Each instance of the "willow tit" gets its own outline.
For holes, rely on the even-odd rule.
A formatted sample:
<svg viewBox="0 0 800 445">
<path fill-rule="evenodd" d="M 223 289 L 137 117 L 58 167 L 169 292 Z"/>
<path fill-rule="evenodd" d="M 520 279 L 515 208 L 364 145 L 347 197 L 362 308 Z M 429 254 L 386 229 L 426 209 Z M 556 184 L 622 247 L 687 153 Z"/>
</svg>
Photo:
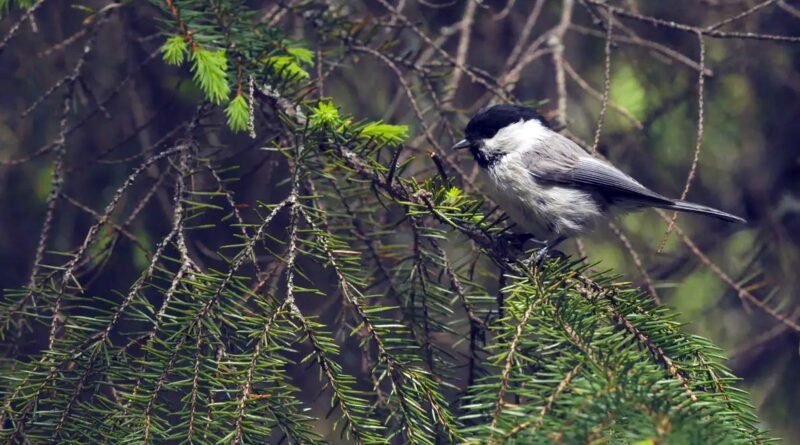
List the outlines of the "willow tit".
<svg viewBox="0 0 800 445">
<path fill-rule="evenodd" d="M 590 230 L 601 220 L 621 211 L 628 211 L 645 207 L 655 207 L 707 215 L 727 221 L 745 223 L 742 218 L 710 207 L 665 197 L 647 188 L 606 161 L 593 157 L 570 139 L 552 130 L 545 119 L 531 108 L 513 105 L 497 105 L 482 110 L 472 117 L 465 129 L 465 138 L 454 145 L 452 149 L 469 149 L 479 167 L 481 179 L 487 193 L 511 219 L 515 224 L 532 236 L 544 237 L 543 247 L 537 255 L 537 262 L 541 261 L 550 249 L 567 238 Z"/>
</svg>

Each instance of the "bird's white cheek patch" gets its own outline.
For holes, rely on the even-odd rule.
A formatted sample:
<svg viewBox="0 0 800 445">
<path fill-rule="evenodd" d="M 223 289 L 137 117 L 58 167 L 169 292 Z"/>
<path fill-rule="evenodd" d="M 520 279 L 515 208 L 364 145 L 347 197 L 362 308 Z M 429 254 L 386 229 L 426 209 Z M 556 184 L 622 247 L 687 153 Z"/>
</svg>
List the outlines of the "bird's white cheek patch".
<svg viewBox="0 0 800 445">
<path fill-rule="evenodd" d="M 529 120 L 527 121 L 521 121 L 510 125 L 502 129 L 493 137 L 484 141 L 484 145 L 487 152 L 494 153 L 503 153 L 508 154 L 524 150 L 539 144 L 547 137 L 550 130 L 545 127 L 537 120 Z"/>
</svg>

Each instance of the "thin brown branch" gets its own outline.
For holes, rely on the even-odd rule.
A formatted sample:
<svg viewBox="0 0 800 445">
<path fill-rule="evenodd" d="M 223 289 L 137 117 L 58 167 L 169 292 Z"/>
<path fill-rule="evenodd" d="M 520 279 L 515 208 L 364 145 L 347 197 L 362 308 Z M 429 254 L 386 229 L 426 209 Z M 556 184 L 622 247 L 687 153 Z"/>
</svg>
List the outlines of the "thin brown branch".
<svg viewBox="0 0 800 445">
<path fill-rule="evenodd" d="M 602 7 L 612 11 L 617 15 L 658 27 L 664 27 L 684 32 L 695 34 L 699 33 L 705 36 L 721 39 L 742 39 L 761 40 L 788 43 L 800 43 L 800 36 L 790 36 L 767 34 L 744 32 L 724 32 L 714 29 L 710 30 L 696 27 L 672 21 L 639 14 L 617 7 L 609 5 L 602 0 L 585 0 L 588 2 Z"/>
<path fill-rule="evenodd" d="M 681 53 L 655 41 L 644 39 L 640 37 L 623 25 L 618 23 L 617 27 L 629 34 L 628 36 L 617 34 L 614 39 L 614 43 L 622 43 L 639 46 L 653 50 L 656 54 L 665 56 L 657 58 L 668 63 L 670 59 L 695 70 L 700 70 L 700 66 L 695 61 Z M 569 28 L 573 31 L 581 34 L 605 39 L 606 34 L 593 29 L 587 28 L 573 23 Z M 703 73 L 709 77 L 714 75 L 712 70 L 706 67 Z"/>
<path fill-rule="evenodd" d="M 459 32 L 460 36 L 456 52 L 455 63 L 458 66 L 466 66 L 466 62 L 471 40 L 472 29 L 478 5 L 478 1 L 467 1 L 462 19 L 459 23 Z M 461 79 L 463 74 L 463 70 L 454 70 L 449 80 L 443 100 L 444 103 L 451 103 L 456 94 Z"/>
<path fill-rule="evenodd" d="M 34 13 L 43 5 L 46 0 L 38 0 L 32 4 L 18 20 L 12 26 L 0 42 L 0 54 L 1 54 L 10 41 L 16 34 L 25 22 L 32 19 Z"/>
<path fill-rule="evenodd" d="M 766 1 L 759 3 L 743 12 L 734 16 L 730 17 L 715 24 L 709 26 L 705 28 L 705 31 L 713 31 L 722 27 L 729 24 L 742 19 L 754 13 L 763 8 L 771 5 L 777 2 L 779 0 L 766 0 Z"/>
<path fill-rule="evenodd" d="M 564 67 L 567 74 L 582 89 L 603 103 L 605 95 L 592 88 L 590 84 L 578 74 L 569 62 L 565 61 Z M 608 106 L 630 121 L 638 129 L 643 129 L 644 127 L 643 123 L 629 111 L 615 102 L 609 99 L 606 100 Z"/>
<path fill-rule="evenodd" d="M 540 15 L 544 4 L 544 0 L 537 0 L 530 12 L 522 29 L 520 32 L 514 47 L 506 60 L 504 72 L 507 72 L 518 60 L 522 52 L 524 45 L 527 41 Z M 509 4 L 510 5 L 514 4 L 512 0 Z"/>
<path fill-rule="evenodd" d="M 705 106 L 704 93 L 705 77 L 702 73 L 705 66 L 706 52 L 704 39 L 702 34 L 698 33 L 697 35 L 699 46 L 699 63 L 701 68 L 698 77 L 697 85 L 698 111 L 696 141 L 693 160 L 679 200 L 685 200 L 696 175 L 703 141 L 704 129 L 704 112 Z M 658 249 L 659 254 L 662 251 L 672 231 L 678 216 L 678 212 L 674 211 L 672 217 Z"/>
<path fill-rule="evenodd" d="M 656 290 L 652 279 L 646 269 L 637 251 L 636 251 L 628 238 L 617 225 L 610 221 L 609 222 L 609 227 L 620 240 L 633 261 L 635 266 L 641 275 L 645 282 L 648 292 L 657 304 L 661 304 L 661 300 Z"/>
<path fill-rule="evenodd" d="M 606 36 L 604 51 L 604 75 L 603 92 L 601 100 L 601 106 L 593 142 L 591 149 L 592 153 L 596 155 L 605 121 L 606 111 L 608 107 L 611 78 L 611 53 L 613 33 L 614 17 L 613 13 L 609 13 L 606 28 L 607 35 Z"/>
<path fill-rule="evenodd" d="M 437 52 L 457 69 L 461 71 L 468 76 L 470 80 L 481 85 L 498 96 L 504 99 L 508 98 L 505 92 L 485 79 L 484 76 L 480 76 L 467 66 L 458 62 L 455 58 L 437 44 L 413 22 L 409 19 L 401 12 L 399 11 L 386 0 L 377 0 L 385 8 L 396 18 L 410 29 L 428 45 L 436 49 Z"/>
<path fill-rule="evenodd" d="M 574 0 L 563 0 L 560 20 L 558 25 L 549 36 L 548 43 L 552 50 L 552 56 L 555 72 L 555 78 L 557 94 L 557 100 L 556 120 L 559 127 L 566 127 L 567 123 L 567 104 L 568 100 L 567 93 L 564 66 L 564 50 L 565 52 L 564 38 L 571 23 L 574 6 Z"/>
<path fill-rule="evenodd" d="M 730 287 L 736 291 L 736 295 L 743 301 L 754 305 L 760 310 L 784 325 L 796 332 L 800 333 L 800 324 L 789 317 L 780 313 L 760 300 L 749 291 L 741 286 L 737 283 L 715 263 L 709 259 L 689 237 L 685 233 L 678 224 L 675 224 L 675 230 L 681 238 L 683 242 L 696 257 L 709 269 Z M 668 222 L 670 218 L 667 213 L 661 210 L 656 210 L 663 219 Z"/>
</svg>

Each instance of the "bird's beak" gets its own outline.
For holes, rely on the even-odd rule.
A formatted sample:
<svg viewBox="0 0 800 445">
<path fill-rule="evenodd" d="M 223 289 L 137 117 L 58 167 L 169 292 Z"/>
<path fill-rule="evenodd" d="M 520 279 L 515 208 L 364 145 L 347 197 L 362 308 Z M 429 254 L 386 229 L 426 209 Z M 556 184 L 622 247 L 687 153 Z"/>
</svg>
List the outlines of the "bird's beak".
<svg viewBox="0 0 800 445">
<path fill-rule="evenodd" d="M 453 145 L 451 149 L 458 150 L 459 150 L 471 147 L 471 142 L 466 139 L 462 139 L 462 140 Z"/>
</svg>

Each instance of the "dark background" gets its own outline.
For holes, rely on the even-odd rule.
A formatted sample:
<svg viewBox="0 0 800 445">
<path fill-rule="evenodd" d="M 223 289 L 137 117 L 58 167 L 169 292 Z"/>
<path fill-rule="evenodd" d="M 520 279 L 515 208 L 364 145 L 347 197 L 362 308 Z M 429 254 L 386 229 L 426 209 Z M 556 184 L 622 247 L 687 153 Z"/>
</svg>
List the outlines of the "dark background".
<svg viewBox="0 0 800 445">
<path fill-rule="evenodd" d="M 710 268 L 673 232 L 661 253 L 657 252 L 667 225 L 655 212 L 636 213 L 617 221 L 629 245 L 605 226 L 582 240 L 586 254 L 597 269 L 613 269 L 628 279 L 649 288 L 640 269 L 645 270 L 660 299 L 680 312 L 687 330 L 712 339 L 731 360 L 727 363 L 742 380 L 767 427 L 791 444 L 800 441 L 800 426 L 794 421 L 800 407 L 799 334 L 740 298 L 719 272 L 773 307 L 797 320 L 800 254 L 800 44 L 757 40 L 705 38 L 706 64 L 703 141 L 697 172 L 687 198 L 747 217 L 746 227 L 684 215 L 677 222 L 712 264 Z M 99 32 L 97 45 L 88 59 L 82 83 L 76 88 L 68 128 L 64 193 L 99 212 L 138 161 L 136 157 L 192 115 L 200 99 L 186 68 L 167 67 L 157 54 L 146 62 L 165 40 L 155 19 L 161 13 L 143 1 L 122 7 Z M 86 12 L 65 2 L 47 2 L 0 54 L 0 288 L 19 288 L 28 282 L 51 187 L 52 154 L 45 149 L 58 136 L 63 92 L 56 90 L 29 114 L 24 111 L 74 68 L 83 48 Z M 615 35 L 622 36 L 612 49 L 610 99 L 641 123 L 641 128 L 610 107 L 598 150 L 646 185 L 668 196 L 680 196 L 693 162 L 698 123 L 698 70 L 676 59 L 699 61 L 698 39 L 694 34 L 617 18 Z M 334 69 L 323 93 L 355 116 L 411 125 L 411 150 L 422 155 L 429 150 L 417 118 L 393 72 L 367 56 Z M 503 17 L 504 2 L 488 1 L 476 7 L 466 62 L 499 78 L 536 2 L 517 0 Z M 241 181 L 233 187 L 246 215 L 258 199 L 280 193 L 280 159 L 256 150 L 246 136 L 222 131 L 209 137 L 241 170 Z M 596 92 L 602 92 L 604 75 L 604 35 L 580 2 L 576 2 L 563 46 L 566 61 Z M 625 9 L 694 26 L 707 26 L 747 10 L 761 1 L 627 1 L 611 2 Z M 464 16 L 465 2 L 433 4 L 405 0 L 401 7 L 431 36 L 442 36 L 442 46 L 453 55 L 458 53 L 459 34 L 451 31 Z M 537 104 L 553 118 L 558 97 L 552 56 L 546 52 L 523 69 L 513 94 L 519 100 Z M 779 0 L 720 30 L 800 36 L 800 2 Z M 153 168 L 140 186 L 139 197 L 156 184 L 156 194 L 127 229 L 146 244 L 168 229 L 171 195 L 157 186 L 160 172 Z M 567 130 L 591 146 L 601 102 L 567 73 Z M 131 242 L 119 242 L 99 275 L 89 283 L 90 289 L 106 289 L 132 282 L 146 262 Z M 54 252 L 75 249 L 93 220 L 88 213 L 63 200 L 58 205 L 48 249 Z M 462 76 L 447 111 L 431 118 L 431 123 L 447 120 L 460 130 L 469 114 L 489 100 L 484 88 Z M 559 24 L 563 3 L 547 0 L 524 46 Z M 275 23 L 299 40 L 309 33 L 301 20 L 289 13 Z M 401 35 L 397 54 L 425 55 L 425 44 L 412 35 Z M 202 262 L 209 248 L 227 241 L 207 234 L 192 240 L 191 249 Z M 348 8 L 370 20 L 386 12 L 379 3 L 350 3 Z M 0 22 L 0 37 L 5 35 L 21 14 L 13 7 Z M 269 13 L 274 4 L 249 2 Z M 578 255 L 578 245 L 571 241 L 564 250 Z M 133 199 L 123 205 L 129 215 L 137 201 Z M 443 145 L 452 142 L 445 133 L 437 132 Z M 442 56 L 432 52 L 427 60 L 433 64 Z M 102 8 L 105 2 L 90 2 L 89 7 Z M 550 48 L 546 37 L 539 49 Z"/>
</svg>

